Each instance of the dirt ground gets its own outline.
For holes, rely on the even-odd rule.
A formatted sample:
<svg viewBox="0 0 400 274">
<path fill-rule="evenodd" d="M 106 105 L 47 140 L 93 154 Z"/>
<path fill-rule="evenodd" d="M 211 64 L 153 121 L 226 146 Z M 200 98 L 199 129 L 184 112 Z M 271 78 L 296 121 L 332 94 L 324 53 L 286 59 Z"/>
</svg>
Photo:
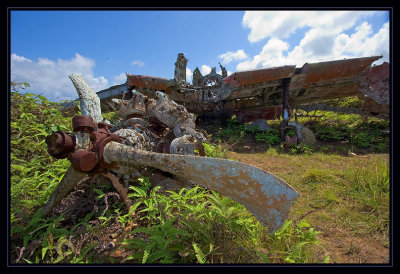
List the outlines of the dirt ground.
<svg viewBox="0 0 400 274">
<path fill-rule="evenodd" d="M 321 232 L 320 238 L 324 243 L 331 255 L 331 262 L 343 264 L 385 264 L 389 263 L 389 250 L 387 247 L 383 246 L 381 241 L 368 237 L 355 237 L 345 230 L 340 228 L 331 228 Z"/>
</svg>

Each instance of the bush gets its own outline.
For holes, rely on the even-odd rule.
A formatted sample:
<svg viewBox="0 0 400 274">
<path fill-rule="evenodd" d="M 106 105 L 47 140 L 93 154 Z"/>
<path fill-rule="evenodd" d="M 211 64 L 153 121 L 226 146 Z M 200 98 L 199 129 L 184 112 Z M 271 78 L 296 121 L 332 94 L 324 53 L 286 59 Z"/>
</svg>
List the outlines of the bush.
<svg viewBox="0 0 400 274">
<path fill-rule="evenodd" d="M 205 152 L 205 156 L 208 157 L 221 158 L 225 158 L 227 157 L 226 152 L 226 148 L 225 150 L 219 142 L 219 144 L 203 143 L 203 145 Z"/>
<path fill-rule="evenodd" d="M 279 131 L 277 129 L 271 128 L 267 131 L 264 131 L 256 133 L 255 135 L 255 139 L 259 142 L 265 143 L 271 145 L 275 145 L 280 143 L 281 142 L 280 135 Z"/>
<path fill-rule="evenodd" d="M 45 137 L 53 132 L 58 130 L 65 131 L 72 131 L 72 127 L 71 118 L 64 117 L 59 108 L 59 104 L 50 102 L 45 97 L 28 93 L 24 94 L 17 92 L 11 92 L 10 131 L 11 166 L 10 164 L 11 178 L 11 212 L 21 219 L 21 213 L 39 206 L 45 202 L 56 185 L 69 166 L 69 162 L 66 160 L 55 161 L 47 152 L 47 147 L 45 143 Z"/>
</svg>

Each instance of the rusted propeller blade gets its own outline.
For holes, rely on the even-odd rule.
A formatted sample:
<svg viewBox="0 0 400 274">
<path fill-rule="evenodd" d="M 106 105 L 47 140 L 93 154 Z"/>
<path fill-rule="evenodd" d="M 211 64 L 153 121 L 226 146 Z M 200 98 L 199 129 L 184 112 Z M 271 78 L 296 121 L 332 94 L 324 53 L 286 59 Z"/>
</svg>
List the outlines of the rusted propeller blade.
<svg viewBox="0 0 400 274">
<path fill-rule="evenodd" d="M 289 185 L 284 181 L 272 174 L 255 167 L 239 162 L 223 159 L 186 155 L 166 154 L 137 150 L 117 142 L 109 142 L 104 149 L 104 160 L 108 163 L 115 163 L 119 165 L 143 165 L 153 167 L 186 179 L 194 183 L 216 191 L 238 202 L 243 205 L 264 225 L 268 227 L 269 232 L 273 232 L 281 226 L 288 215 L 291 208 L 299 194 Z"/>
<path fill-rule="evenodd" d="M 67 171 L 64 175 L 60 182 L 55 189 L 49 199 L 46 203 L 41 212 L 43 216 L 47 216 L 60 201 L 70 193 L 73 189 L 86 175 L 88 174 L 80 172 L 76 170 L 70 166 Z"/>
</svg>

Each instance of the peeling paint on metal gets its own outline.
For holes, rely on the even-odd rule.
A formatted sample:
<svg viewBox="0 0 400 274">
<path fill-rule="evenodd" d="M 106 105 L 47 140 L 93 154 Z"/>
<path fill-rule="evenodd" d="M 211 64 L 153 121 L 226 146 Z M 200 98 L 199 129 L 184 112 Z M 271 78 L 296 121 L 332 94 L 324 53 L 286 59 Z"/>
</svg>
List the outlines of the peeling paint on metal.
<svg viewBox="0 0 400 274">
<path fill-rule="evenodd" d="M 261 223 L 267 226 L 270 232 L 272 232 L 279 228 L 287 217 L 291 208 L 298 196 L 297 192 L 285 182 L 277 177 L 267 172 L 253 166 L 242 163 L 224 159 L 192 156 L 190 155 L 174 155 L 135 150 L 122 144 L 110 142 L 104 149 L 105 160 L 113 162 L 114 161 L 123 164 L 139 164 L 153 167 L 185 178 L 197 184 L 218 192 L 229 197 L 245 206 Z M 126 152 L 122 154 L 113 152 L 122 150 Z"/>
</svg>

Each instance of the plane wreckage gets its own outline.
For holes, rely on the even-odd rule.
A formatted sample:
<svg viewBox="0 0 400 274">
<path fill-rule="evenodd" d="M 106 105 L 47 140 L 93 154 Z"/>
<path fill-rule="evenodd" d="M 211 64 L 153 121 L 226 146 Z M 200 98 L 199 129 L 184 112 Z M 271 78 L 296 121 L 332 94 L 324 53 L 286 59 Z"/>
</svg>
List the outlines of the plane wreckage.
<svg viewBox="0 0 400 274">
<path fill-rule="evenodd" d="M 169 79 L 143 75 L 127 74 L 126 83 L 108 88 L 97 93 L 105 110 L 109 108 L 111 99 L 116 98 L 131 99 L 133 89 L 151 98 L 156 98 L 155 91 L 161 91 L 168 95 L 170 99 L 186 107 L 188 111 L 197 114 L 196 123 L 225 120 L 235 115 L 237 120 L 242 123 L 254 121 L 258 119 L 270 120 L 283 118 L 282 130 L 293 116 L 293 111 L 299 109 L 307 111 L 316 110 L 329 110 L 377 116 L 385 119 L 389 119 L 389 97 L 390 91 L 389 63 L 385 62 L 380 65 L 370 65 L 383 56 L 377 56 L 347 59 L 315 63 L 306 63 L 300 68 L 293 66 L 287 66 L 236 72 L 228 76 L 225 68 L 220 64 L 221 74 L 217 74 L 215 66 L 209 74 L 203 76 L 197 67 L 193 72 L 193 79 L 192 84 L 186 83 L 186 67 L 188 60 L 183 54 L 179 53 L 175 64 L 174 79 Z M 361 109 L 351 108 L 339 108 L 324 104 L 323 100 L 347 97 L 356 95 L 364 102 Z M 65 105 L 67 107 L 73 106 L 73 102 Z M 285 138 L 281 132 L 282 141 Z"/>
<path fill-rule="evenodd" d="M 148 176 L 154 184 L 170 188 L 200 185 L 225 195 L 244 205 L 256 218 L 272 232 L 279 228 L 287 217 L 291 208 L 298 197 L 298 193 L 287 183 L 269 172 L 240 162 L 206 157 L 201 147 L 205 139 L 202 133 L 194 128 L 199 120 L 230 118 L 234 114 L 242 122 L 283 118 L 280 128 L 283 139 L 294 110 L 326 99 L 350 96 L 358 96 L 365 101 L 363 112 L 375 115 L 389 115 L 389 63 L 384 63 L 378 66 L 371 66 L 380 56 L 307 64 L 300 68 L 292 66 L 237 72 L 228 76 L 225 68 L 221 66 L 222 75 L 216 73 L 216 67 L 207 75 L 203 76 L 197 68 L 193 73 L 193 84 L 186 83 L 186 65 L 188 61 L 183 54 L 178 54 L 175 69 L 174 80 L 148 76 L 127 74 L 126 83 L 95 93 L 80 75 L 70 76 L 79 96 L 82 115 L 72 118 L 73 133 L 57 131 L 46 138 L 49 154 L 57 159 L 68 158 L 72 164 L 40 213 L 46 216 L 61 202 L 85 176 L 108 178 L 129 208 L 131 204 L 127 195 L 127 190 L 123 185 L 134 184 L 140 176 Z M 110 107 L 117 108 L 122 119 L 113 126 L 102 118 L 101 112 Z"/>
<path fill-rule="evenodd" d="M 173 100 L 184 105 L 189 111 L 197 114 L 200 119 L 206 119 L 230 117 L 235 113 L 237 118 L 243 122 L 248 122 L 260 118 L 269 120 L 278 118 L 284 114 L 284 109 L 289 110 L 289 105 L 285 106 L 285 102 L 290 105 L 292 109 L 299 108 L 303 105 L 318 102 L 323 100 L 351 96 L 358 96 L 366 102 L 364 110 L 370 113 L 389 114 L 389 63 L 383 63 L 382 65 L 370 67 L 372 63 L 382 56 L 348 59 L 308 64 L 300 68 L 289 66 L 237 72 L 228 76 L 225 68 L 220 64 L 222 75 L 216 73 L 215 66 L 208 75 L 202 76 L 198 68 L 193 71 L 193 85 L 186 83 L 186 65 L 188 61 L 183 54 L 178 54 L 175 69 L 174 79 L 170 80 L 157 77 L 127 74 L 126 86 L 128 91 L 135 89 L 149 96 L 154 96 L 154 90 L 164 91 Z"/>
<path fill-rule="evenodd" d="M 70 77 L 80 97 L 81 115 L 72 118 L 73 132 L 56 131 L 46 137 L 47 152 L 56 159 L 69 159 L 71 165 L 41 211 L 42 216 L 50 215 L 56 206 L 86 177 L 92 178 L 91 183 L 97 180 L 110 181 L 129 209 L 132 204 L 127 194 L 127 185 L 137 183 L 139 178 L 144 176 L 149 178 L 153 184 L 167 190 L 177 190 L 195 185 L 199 185 L 218 192 L 242 204 L 271 232 L 282 226 L 298 196 L 298 192 L 283 180 L 268 172 L 247 164 L 230 160 L 206 157 L 202 145 L 205 140 L 203 134 L 195 129 L 195 116 L 183 106 L 170 99 L 164 92 L 155 91 L 156 99 L 150 98 L 134 89 L 131 100 L 113 99 L 114 103 L 118 105 L 119 113 L 122 119 L 114 125 L 106 122 L 102 117 L 100 98 L 80 75 L 72 74 Z M 198 146 L 199 156 L 194 150 Z"/>
<path fill-rule="evenodd" d="M 186 83 L 186 65 L 188 61 L 183 54 L 179 52 L 175 65 L 174 79 L 169 79 L 151 76 L 128 74 L 126 83 L 97 92 L 103 106 L 113 98 L 130 98 L 132 90 L 136 90 L 150 97 L 155 98 L 155 91 L 165 92 L 171 99 L 184 106 L 191 112 L 196 114 L 200 119 L 230 117 L 235 114 L 243 122 L 248 122 L 260 118 L 270 120 L 278 118 L 283 115 L 284 101 L 287 100 L 291 109 L 301 108 L 310 109 L 309 104 L 313 105 L 317 108 L 321 108 L 322 104 L 314 104 L 327 99 L 340 98 L 351 96 L 357 96 L 365 102 L 362 109 L 358 111 L 365 114 L 389 116 L 389 92 L 390 86 L 389 65 L 386 61 L 380 65 L 370 66 L 383 56 L 377 56 L 347 59 L 315 63 L 306 63 L 300 69 L 293 66 L 286 66 L 236 72 L 228 76 L 225 68 L 220 64 L 222 75 L 217 73 L 215 66 L 208 75 L 203 76 L 197 67 L 193 72 L 193 84 Z M 70 107 L 75 104 L 71 102 L 64 106 Z"/>
</svg>

